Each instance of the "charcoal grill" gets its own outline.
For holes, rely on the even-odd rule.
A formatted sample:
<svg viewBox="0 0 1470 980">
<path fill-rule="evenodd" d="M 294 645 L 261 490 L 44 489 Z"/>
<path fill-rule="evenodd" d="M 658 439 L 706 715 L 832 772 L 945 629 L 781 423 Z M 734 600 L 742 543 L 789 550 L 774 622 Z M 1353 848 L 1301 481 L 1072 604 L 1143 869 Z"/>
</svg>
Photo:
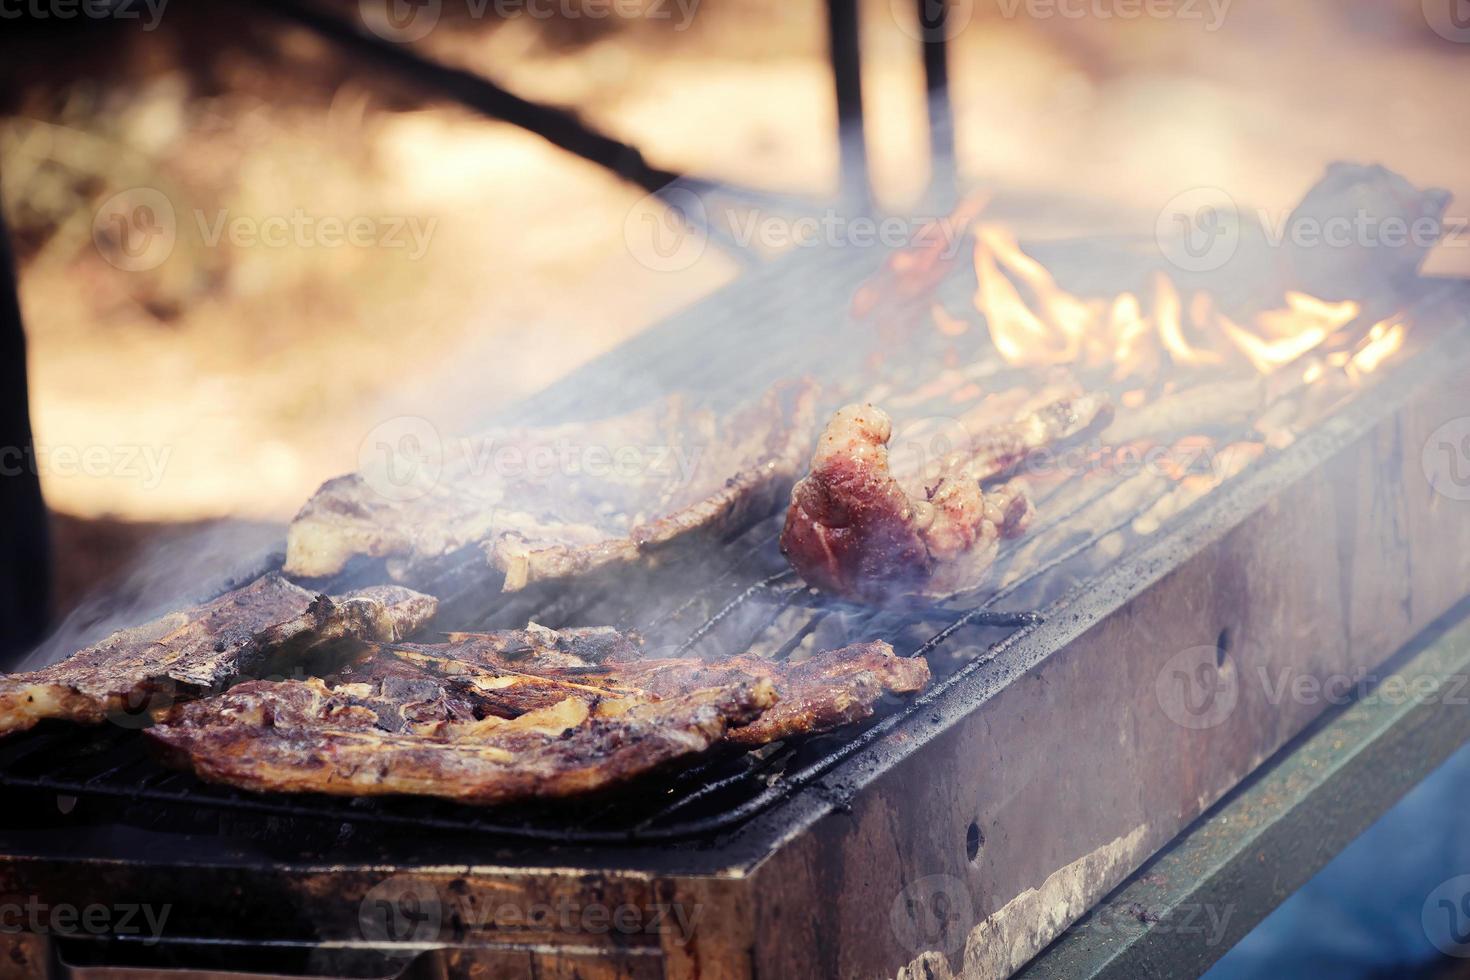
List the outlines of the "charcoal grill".
<svg viewBox="0 0 1470 980">
<path fill-rule="evenodd" d="M 0 931 L 0 978 L 56 974 L 119 979 L 165 969 L 177 976 L 763 977 L 1002 976 L 1020 967 L 1321 714 L 1322 704 L 1274 703 L 1244 684 L 1232 716 L 1214 728 L 1188 729 L 1167 718 L 1153 686 L 1175 652 L 1209 645 L 1223 671 L 1292 668 L 1312 677 L 1375 669 L 1464 598 L 1470 560 L 1467 506 L 1433 489 L 1420 469 L 1419 448 L 1441 423 L 1470 413 L 1463 381 L 1470 356 L 1464 284 L 1429 282 L 1416 304 L 1411 347 L 1327 421 L 1148 534 L 1129 534 L 1134 518 L 1158 498 L 1125 496 L 1121 477 L 1040 501 L 1045 555 L 1015 548 L 999 562 L 996 589 L 898 616 L 823 600 L 795 583 L 775 550 L 776 517 L 701 558 L 699 587 L 668 588 L 654 609 L 621 605 L 616 582 L 566 595 L 535 593 L 484 606 L 485 585 L 452 559 L 443 570 L 444 625 L 637 625 L 666 650 L 731 651 L 757 642 L 779 657 L 807 642 L 888 637 L 902 653 L 930 658 L 937 680 L 920 698 L 887 706 L 864 728 L 717 759 L 676 775 L 578 803 L 478 810 L 438 802 L 261 796 L 213 787 L 157 766 L 134 731 L 45 728 L 0 744 L 0 910 L 17 903 L 141 903 L 170 910 L 161 936 Z M 525 406 L 527 419 L 634 407 L 647 391 L 697 390 L 718 401 L 802 369 L 839 379 L 861 373 L 859 345 L 831 345 L 814 364 L 811 337 L 853 329 L 832 296 L 849 296 L 885 256 L 830 248 L 762 267 L 688 314 L 669 320 Z M 648 165 L 635 150 L 466 74 L 427 65 L 295 0 L 259 0 L 266 9 L 318 30 L 485 113 L 516 122 L 652 191 L 666 192 L 677 175 Z M 852 128 L 862 121 L 854 3 L 832 0 L 832 40 L 839 115 Z M 638 910 L 638 928 L 594 927 L 529 913 L 565 907 Z M 942 16 L 923 20 L 930 91 L 943 95 Z M 850 202 L 867 199 L 860 140 L 844 140 L 843 184 Z M 691 928 L 646 928 L 648 909 L 691 913 Z M 933 99 L 933 141 L 943 162 L 950 135 L 942 98 Z M 1094 263 L 1096 279 L 1114 287 L 1140 270 Z M 487 913 L 499 906 L 521 911 L 517 922 Z M 711 190 L 684 177 L 672 186 Z"/>
<path fill-rule="evenodd" d="M 612 622 L 643 627 L 661 648 L 729 652 L 757 638 L 778 657 L 808 639 L 889 637 L 901 652 L 930 657 L 937 683 L 914 702 L 890 705 L 866 728 L 714 760 L 696 769 L 573 805 L 474 810 L 444 803 L 273 797 L 219 789 L 155 766 L 134 732 L 45 729 L 0 745 L 0 779 L 10 803 L 0 826 L 0 901 L 147 902 L 173 910 L 159 943 L 124 937 L 4 935 L 13 972 L 63 964 L 78 974 L 121 966 L 267 974 L 678 977 L 890 976 L 920 960 L 983 977 L 1017 968 L 1312 721 L 1324 706 L 1271 701 L 1247 684 L 1229 722 L 1193 731 L 1167 720 L 1153 683 L 1174 652 L 1208 643 L 1225 663 L 1325 674 L 1375 669 L 1464 596 L 1470 525 L 1425 479 L 1418 452 L 1432 430 L 1469 409 L 1461 381 L 1470 356 L 1462 285 L 1432 282 L 1415 305 L 1411 345 L 1367 388 L 1323 423 L 1118 553 L 1115 544 L 1150 498 L 1108 506 L 1125 480 L 1117 475 L 1039 504 L 1045 520 L 1032 534 L 1054 540 L 1044 560 L 1000 558 L 996 588 L 920 610 L 880 613 L 818 598 L 790 578 L 775 547 L 778 516 L 725 543 L 699 587 L 667 591 L 642 622 L 629 622 L 614 585 L 567 594 L 518 595 L 487 609 L 468 585 L 445 605 L 455 627 L 535 618 L 551 626 Z M 841 377 L 857 354 L 811 363 L 807 329 L 851 329 L 826 295 L 791 296 L 789 283 L 820 276 L 849 292 L 881 258 L 811 253 L 804 271 L 762 270 L 545 394 L 535 411 L 573 413 L 588 400 L 616 411 L 647 390 L 681 386 L 734 395 L 741 377 L 785 376 L 802 366 Z M 485 909 L 558 907 L 698 911 L 693 932 L 570 928 L 557 921 L 503 923 Z M 401 910 L 433 907 L 431 932 Z M 679 564 L 654 574 L 691 580 Z M 444 585 L 463 572 L 450 561 Z"/>
</svg>

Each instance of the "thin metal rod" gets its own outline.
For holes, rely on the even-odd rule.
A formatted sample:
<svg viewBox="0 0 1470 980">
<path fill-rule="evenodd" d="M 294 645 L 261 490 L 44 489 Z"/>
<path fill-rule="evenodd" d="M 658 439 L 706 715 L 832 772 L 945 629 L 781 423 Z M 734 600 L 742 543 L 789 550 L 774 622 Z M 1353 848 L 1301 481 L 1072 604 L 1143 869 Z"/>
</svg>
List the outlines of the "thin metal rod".
<svg viewBox="0 0 1470 980">
<path fill-rule="evenodd" d="M 948 0 L 916 0 L 917 15 L 921 33 L 930 141 L 931 194 L 939 201 L 950 202 L 957 197 L 957 163 L 955 158 L 954 121 L 949 94 L 948 59 L 947 45 L 951 24 Z"/>
<path fill-rule="evenodd" d="M 792 576 L 789 570 L 783 571 L 756 582 L 749 586 L 692 632 L 676 650 L 673 656 L 677 657 L 681 656 L 697 644 L 740 607 L 752 598 L 768 589 L 773 585 Z"/>
<path fill-rule="evenodd" d="M 847 205 L 865 213 L 873 208 L 865 138 L 865 127 L 862 88 L 858 0 L 828 0 L 829 55 L 834 78 L 840 151 L 840 183 L 842 198 Z"/>
<path fill-rule="evenodd" d="M 353 25 L 348 19 L 329 14 L 296 0 L 253 0 L 259 6 L 284 19 L 306 27 L 337 44 L 431 88 L 480 113 L 531 131 L 562 149 L 608 169 L 624 179 L 653 193 L 680 178 L 678 173 L 649 164 L 637 148 L 593 129 L 570 111 L 526 100 L 478 74 L 440 64 L 419 56 L 408 46 L 383 39 Z"/>
</svg>

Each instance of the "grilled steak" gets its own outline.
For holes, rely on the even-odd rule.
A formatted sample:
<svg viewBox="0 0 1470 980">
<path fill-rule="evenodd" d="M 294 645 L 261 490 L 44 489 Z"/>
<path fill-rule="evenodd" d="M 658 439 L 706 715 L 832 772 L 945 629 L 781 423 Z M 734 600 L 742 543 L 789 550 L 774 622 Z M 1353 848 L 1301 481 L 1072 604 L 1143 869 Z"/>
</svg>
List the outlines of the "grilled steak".
<svg viewBox="0 0 1470 980">
<path fill-rule="evenodd" d="M 915 694 L 928 686 L 931 674 L 927 661 L 916 657 L 898 657 L 886 642 L 875 641 L 824 652 L 793 666 L 786 667 L 772 674 L 780 697 L 776 706 L 749 724 L 730 732 L 730 741 L 750 748 L 798 734 L 821 733 L 871 717 L 877 700 L 884 694 Z M 764 658 L 748 658 L 770 664 Z"/>
<path fill-rule="evenodd" d="M 885 643 L 868 643 L 820 653 L 795 666 L 748 655 L 711 663 L 693 659 L 637 659 L 638 638 L 605 629 L 550 631 L 534 625 L 527 630 L 488 634 L 458 634 L 447 644 L 393 644 L 329 680 L 243 683 L 220 697 L 187 705 L 147 733 L 203 778 L 252 789 L 347 794 L 422 794 L 478 803 L 497 803 L 534 796 L 562 796 L 606 787 L 725 744 L 749 748 L 794 735 L 824 731 L 868 717 L 884 692 L 913 693 L 928 683 L 927 663 L 896 657 Z"/>
<path fill-rule="evenodd" d="M 1112 407 L 1095 397 L 1072 395 L 1021 411 L 1011 422 L 975 433 L 968 444 L 941 459 L 936 473 L 924 474 L 926 486 L 909 489 L 890 469 L 888 447 L 893 427 L 886 413 L 872 405 L 850 405 L 836 413 L 821 437 L 809 474 L 794 487 L 780 546 L 792 564 L 809 584 L 828 592 L 880 604 L 915 596 L 935 597 L 974 588 L 982 582 L 998 550 L 1000 539 L 1023 534 L 1034 512 L 1020 482 L 986 486 L 1024 463 L 1030 453 L 1083 435 L 1108 423 Z"/>
<path fill-rule="evenodd" d="M 922 690 L 931 679 L 928 664 L 921 658 L 898 657 L 887 642 L 875 641 L 817 653 L 795 665 L 748 654 L 714 662 L 651 660 L 619 670 L 614 674 L 621 683 L 640 686 L 656 696 L 737 677 L 769 679 L 776 689 L 778 703 L 751 722 L 730 731 L 727 741 L 750 749 L 796 735 L 823 733 L 870 717 L 883 694 L 911 694 Z"/>
<path fill-rule="evenodd" d="M 707 411 L 690 411 L 676 398 L 632 414 L 590 423 L 487 432 L 448 451 L 437 480 L 409 493 L 379 493 L 384 486 L 367 474 L 350 475 L 327 482 L 294 519 L 289 532 L 286 571 L 310 578 L 336 574 L 354 557 L 381 558 L 396 581 L 423 586 L 447 556 L 471 547 L 504 576 L 503 588 L 513 592 L 532 582 L 572 577 L 606 566 L 634 562 L 662 546 L 701 531 L 715 536 L 772 512 L 797 478 L 812 436 L 814 392 L 809 384 L 781 386 L 758 402 L 722 419 Z"/>
<path fill-rule="evenodd" d="M 210 602 L 166 616 L 139 627 L 122 630 L 56 664 L 43 669 L 0 677 L 0 734 L 23 730 L 46 718 L 63 718 L 82 723 L 99 723 L 111 717 L 121 720 L 169 704 L 177 697 L 191 697 L 219 689 L 243 677 L 291 669 L 316 652 L 341 641 L 392 641 L 409 634 L 433 617 L 435 599 L 397 586 L 372 587 L 338 597 L 316 596 L 272 574 Z"/>
<path fill-rule="evenodd" d="M 260 791 L 311 792 L 341 795 L 413 794 L 442 797 L 479 805 L 526 798 L 571 796 L 619 783 L 700 753 L 719 742 L 730 725 L 749 721 L 775 700 L 768 680 L 699 689 L 664 701 L 566 695 L 553 704 L 507 719 L 492 714 L 480 719 L 463 716 L 473 701 L 386 680 L 331 686 L 318 678 L 306 681 L 248 682 L 217 698 L 184 706 L 175 722 L 149 729 L 147 733 L 203 779 Z"/>
<path fill-rule="evenodd" d="M 873 406 L 851 405 L 839 411 L 823 434 L 809 475 L 795 486 L 780 544 L 795 570 L 810 584 L 825 591 L 880 604 L 911 595 L 939 595 L 979 584 L 994 558 L 1001 538 L 1023 533 L 1032 508 L 1019 483 L 985 492 L 963 456 L 946 462 L 938 480 L 923 496 L 910 496 L 889 471 L 887 445 L 892 429 L 887 415 Z"/>
<path fill-rule="evenodd" d="M 609 627 L 574 628 L 554 630 L 532 623 L 523 630 L 504 630 L 491 633 L 448 633 L 448 644 L 418 648 L 428 651 L 445 651 L 461 659 L 509 667 L 521 664 L 540 670 L 562 668 L 572 670 L 642 660 L 641 637 L 634 633 Z"/>
<path fill-rule="evenodd" d="M 406 663 L 455 680 L 461 688 L 484 700 L 484 710 L 508 715 L 543 707 L 573 691 L 583 696 L 675 698 L 693 690 L 757 679 L 770 680 L 779 702 L 752 724 L 731 731 L 730 740 L 748 747 L 800 734 L 819 733 L 869 717 L 884 693 L 909 694 L 924 689 L 931 673 L 925 660 L 899 657 L 886 642 L 862 643 L 820 652 L 796 664 L 753 655 L 742 655 L 715 661 L 687 658 L 636 659 L 636 641 L 613 630 L 577 630 L 556 632 L 533 626 L 533 630 L 560 637 L 589 633 L 623 636 L 616 659 L 582 660 L 551 648 L 549 654 L 534 650 L 510 660 L 502 651 L 516 642 L 503 639 L 510 634 L 451 634 L 452 643 L 435 645 L 397 644 L 391 650 Z"/>
</svg>

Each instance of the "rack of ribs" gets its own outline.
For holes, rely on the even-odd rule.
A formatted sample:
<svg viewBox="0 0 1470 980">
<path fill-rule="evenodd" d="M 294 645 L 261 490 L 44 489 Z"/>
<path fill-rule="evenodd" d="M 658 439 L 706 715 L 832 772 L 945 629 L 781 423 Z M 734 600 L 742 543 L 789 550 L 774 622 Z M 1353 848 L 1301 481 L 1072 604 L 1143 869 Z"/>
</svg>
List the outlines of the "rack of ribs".
<svg viewBox="0 0 1470 980">
<path fill-rule="evenodd" d="M 372 587 L 335 597 L 316 595 L 275 575 L 268 575 L 209 602 L 168 615 L 138 627 L 121 630 L 55 664 L 38 670 L 0 676 L 0 735 L 26 730 L 45 718 L 58 718 L 86 724 L 136 717 L 179 700 L 218 691 L 242 678 L 297 669 L 313 656 L 352 642 L 394 641 L 408 636 L 431 619 L 437 606 L 434 598 L 397 586 Z"/>
</svg>

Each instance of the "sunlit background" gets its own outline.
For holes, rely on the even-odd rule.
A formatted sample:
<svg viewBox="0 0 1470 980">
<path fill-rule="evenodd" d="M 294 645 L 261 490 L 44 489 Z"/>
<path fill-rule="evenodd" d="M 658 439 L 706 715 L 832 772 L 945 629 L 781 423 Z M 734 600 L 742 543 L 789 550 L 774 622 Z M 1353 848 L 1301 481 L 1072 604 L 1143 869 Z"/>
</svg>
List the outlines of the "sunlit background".
<svg viewBox="0 0 1470 980">
<path fill-rule="evenodd" d="M 224 517 L 281 522 L 327 477 L 354 468 L 363 436 L 384 418 L 452 400 L 466 417 L 485 418 L 738 275 L 741 267 L 713 245 L 688 269 L 650 270 L 627 245 L 625 227 L 643 192 L 519 129 L 453 107 L 258 11 L 178 5 L 158 18 L 24 40 L 6 60 L 15 79 L 0 127 L 0 190 L 20 257 L 37 443 L 54 461 L 41 467 L 45 493 L 58 518 L 64 598 L 162 527 Z M 1170 197 L 1199 185 L 1223 188 L 1240 203 L 1284 214 L 1332 159 L 1378 162 L 1470 202 L 1469 134 L 1458 120 L 1470 47 L 1437 35 L 1418 0 L 1215 1 L 1180 5 L 1174 17 L 1101 17 L 1089 5 L 980 0 L 956 5 L 951 55 L 958 166 L 965 186 L 992 190 L 1023 238 L 1091 233 L 1146 234 Z M 415 48 L 485 75 L 523 96 L 571 108 L 664 167 L 819 199 L 836 191 L 838 158 L 823 5 L 750 0 L 644 4 L 641 16 L 532 16 L 489 19 L 446 15 Z M 925 214 L 928 170 L 922 70 L 911 3 L 868 0 L 861 9 L 870 151 L 880 204 L 894 214 Z M 142 187 L 160 191 L 174 207 L 178 240 L 157 268 L 122 269 L 94 221 L 112 195 Z M 376 237 L 364 244 L 264 243 L 227 232 L 297 215 L 313 220 L 371 218 Z M 56 450 L 137 448 L 136 465 L 84 468 Z M 1464 248 L 1441 247 L 1429 271 L 1470 270 Z"/>
<path fill-rule="evenodd" d="M 193 583 L 185 556 L 209 547 L 229 556 L 279 541 L 282 525 L 324 479 L 355 469 L 367 434 L 394 415 L 425 414 L 451 426 L 474 426 L 742 274 L 742 265 L 714 243 L 679 269 L 658 269 L 629 239 L 650 206 L 641 190 L 517 127 L 479 117 L 272 16 L 260 4 L 162 4 L 132 20 L 28 26 L 0 23 L 0 198 L 18 257 L 40 475 L 55 527 L 57 618 L 147 548 L 153 556 L 126 588 L 174 596 Z M 1453 0 L 951 0 L 950 73 L 960 184 L 985 194 L 1021 243 L 1083 235 L 1151 239 L 1157 218 L 1177 194 L 1210 187 L 1279 222 L 1334 159 L 1384 164 L 1416 184 L 1456 194 L 1428 272 L 1470 274 L 1470 131 L 1464 124 L 1470 29 L 1443 21 Z M 415 52 L 480 74 L 527 98 L 572 109 L 597 128 L 640 148 L 652 165 L 821 202 L 838 192 L 836 114 L 823 3 L 774 0 L 619 0 L 620 16 L 594 16 L 600 0 L 543 0 L 551 16 L 471 16 L 450 0 Z M 1221 979 L 1328 962 L 1365 976 L 1429 954 L 1418 925 L 1423 868 L 1463 867 L 1463 836 L 1434 823 L 1464 812 L 1464 754 L 1288 903 L 1216 970 Z M 888 214 L 934 218 L 921 53 L 912 0 L 861 2 L 868 144 L 878 205 Z M 175 233 L 168 248 L 137 259 L 109 223 L 110 201 L 166 200 Z M 322 223 L 367 222 L 365 239 L 328 245 Z M 383 0 L 334 0 L 349 22 Z M 261 230 L 286 223 L 316 229 L 262 241 Z M 1003 262 L 1018 255 L 1009 236 L 985 246 Z M 1340 944 L 1328 960 L 1304 935 Z M 76 648 L 62 631 L 51 655 Z"/>
</svg>

